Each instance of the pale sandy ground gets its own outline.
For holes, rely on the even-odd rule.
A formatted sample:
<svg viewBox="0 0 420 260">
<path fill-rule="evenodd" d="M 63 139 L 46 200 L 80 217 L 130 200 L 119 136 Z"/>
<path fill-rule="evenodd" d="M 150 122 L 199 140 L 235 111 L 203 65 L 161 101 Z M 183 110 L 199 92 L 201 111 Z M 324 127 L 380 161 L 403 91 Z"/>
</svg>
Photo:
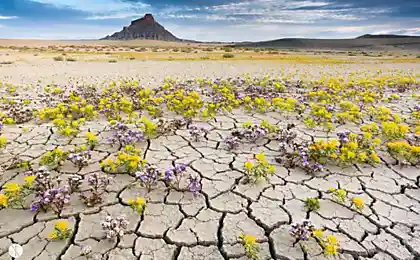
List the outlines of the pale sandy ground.
<svg viewBox="0 0 420 260">
<path fill-rule="evenodd" d="M 219 77 L 234 77 L 249 74 L 253 76 L 279 76 L 299 73 L 303 77 L 307 74 L 315 78 L 328 73 L 332 75 L 344 75 L 352 73 L 368 73 L 380 70 L 384 71 L 397 69 L 407 72 L 420 73 L 420 63 L 366 64 L 324 65 L 300 64 L 289 64 L 266 61 L 148 61 L 119 61 L 118 63 L 98 62 L 58 62 L 48 59 L 44 59 L 29 63 L 17 63 L 10 65 L 0 65 L 0 81 L 17 84 L 34 83 L 40 80 L 44 83 L 69 84 L 77 82 L 92 83 L 121 78 L 135 78 L 147 85 L 156 86 L 160 84 L 165 77 L 178 78 L 187 78 L 208 77 L 212 78 Z"/>
</svg>

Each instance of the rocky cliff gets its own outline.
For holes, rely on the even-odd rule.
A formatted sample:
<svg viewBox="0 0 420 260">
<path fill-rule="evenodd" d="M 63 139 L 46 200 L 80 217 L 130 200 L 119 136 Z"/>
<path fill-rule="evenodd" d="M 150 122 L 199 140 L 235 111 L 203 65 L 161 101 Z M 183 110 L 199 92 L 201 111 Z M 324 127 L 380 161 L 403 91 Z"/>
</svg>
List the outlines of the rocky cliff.
<svg viewBox="0 0 420 260">
<path fill-rule="evenodd" d="M 131 22 L 130 26 L 125 26 L 121 31 L 105 37 L 101 40 L 122 40 L 145 39 L 152 40 L 175 41 L 181 41 L 181 40 L 168 31 L 161 25 L 157 22 L 155 20 L 152 14 L 147 14 L 142 18 L 138 19 Z"/>
</svg>

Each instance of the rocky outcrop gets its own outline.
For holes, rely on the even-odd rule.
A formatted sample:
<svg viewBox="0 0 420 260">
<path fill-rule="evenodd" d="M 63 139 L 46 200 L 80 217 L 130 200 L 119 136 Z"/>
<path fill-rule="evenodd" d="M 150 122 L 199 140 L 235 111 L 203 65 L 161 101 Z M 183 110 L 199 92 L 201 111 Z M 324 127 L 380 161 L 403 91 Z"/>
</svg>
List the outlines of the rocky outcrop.
<svg viewBox="0 0 420 260">
<path fill-rule="evenodd" d="M 130 25 L 123 27 L 122 31 L 113 34 L 109 36 L 109 35 L 105 37 L 101 40 L 122 40 L 145 39 L 151 40 L 174 41 L 181 41 L 181 40 L 168 31 L 161 25 L 157 22 L 155 20 L 152 14 L 147 14 L 142 18 L 132 21 Z"/>
</svg>

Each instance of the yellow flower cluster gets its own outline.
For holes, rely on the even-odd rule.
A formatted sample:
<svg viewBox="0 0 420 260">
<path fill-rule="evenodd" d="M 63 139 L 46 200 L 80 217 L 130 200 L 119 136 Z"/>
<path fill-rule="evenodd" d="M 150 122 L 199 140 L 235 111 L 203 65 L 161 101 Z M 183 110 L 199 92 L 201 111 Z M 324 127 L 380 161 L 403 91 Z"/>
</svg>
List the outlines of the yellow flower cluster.
<svg viewBox="0 0 420 260">
<path fill-rule="evenodd" d="M 405 124 L 399 124 L 393 121 L 382 122 L 382 135 L 388 140 L 393 141 L 391 140 L 396 140 L 404 138 L 405 136 L 409 131 L 409 126 Z"/>
<path fill-rule="evenodd" d="M 3 136 L 0 136 L 0 149 L 3 149 L 5 146 L 6 148 L 6 146 L 8 142 L 7 138 Z"/>
<path fill-rule="evenodd" d="M 49 238 L 55 240 L 63 240 L 69 238 L 72 232 L 72 229 L 68 228 L 68 222 L 64 220 L 60 220 L 55 224 L 54 231 L 53 231 L 49 234 Z"/>
<path fill-rule="evenodd" d="M 405 141 L 401 141 L 389 142 L 387 144 L 388 152 L 396 159 L 400 160 L 404 160 L 410 163 L 415 164 L 419 163 L 420 161 L 420 146 L 410 145 L 407 141 L 403 140 Z"/>
<path fill-rule="evenodd" d="M 253 260 L 258 260 L 259 258 L 258 254 L 259 252 L 259 246 L 257 242 L 257 238 L 255 236 L 247 234 L 242 233 L 239 237 L 241 241 L 241 243 L 244 249 L 247 256 L 248 257 Z"/>
<path fill-rule="evenodd" d="M 252 178 L 254 182 L 258 181 L 259 179 L 264 178 L 266 179 L 275 172 L 275 167 L 269 163 L 267 159 L 266 158 L 264 153 L 260 153 L 255 156 L 257 160 L 255 164 L 249 161 L 248 161 L 244 163 L 244 167 L 247 173 L 249 178 Z"/>
<path fill-rule="evenodd" d="M 112 173 L 132 173 L 142 168 L 147 162 L 141 158 L 139 149 L 135 149 L 132 145 L 126 145 L 124 148 L 124 152 L 118 152 L 117 156 L 115 160 L 109 159 L 103 160 L 100 164 L 104 171 Z"/>
<path fill-rule="evenodd" d="M 129 200 L 128 203 L 129 206 L 136 211 L 141 215 L 143 212 L 146 206 L 146 200 L 144 198 L 138 197 L 139 198 Z"/>
</svg>

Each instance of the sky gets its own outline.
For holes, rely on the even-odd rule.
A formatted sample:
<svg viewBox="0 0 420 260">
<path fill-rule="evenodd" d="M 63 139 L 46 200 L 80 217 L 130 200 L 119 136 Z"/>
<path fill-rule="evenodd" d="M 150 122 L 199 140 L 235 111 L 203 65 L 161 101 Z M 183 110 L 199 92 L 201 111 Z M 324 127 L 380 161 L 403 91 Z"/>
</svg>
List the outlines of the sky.
<svg viewBox="0 0 420 260">
<path fill-rule="evenodd" d="M 0 38 L 33 39 L 97 39 L 121 30 L 123 26 L 129 25 L 131 20 L 143 17 L 145 13 L 152 13 L 157 21 L 176 36 L 183 39 L 206 41 L 259 41 L 283 38 L 349 38 L 367 34 L 393 34 L 420 35 L 420 0 L 188 0 L 23 0 L 0 0 Z"/>
</svg>

